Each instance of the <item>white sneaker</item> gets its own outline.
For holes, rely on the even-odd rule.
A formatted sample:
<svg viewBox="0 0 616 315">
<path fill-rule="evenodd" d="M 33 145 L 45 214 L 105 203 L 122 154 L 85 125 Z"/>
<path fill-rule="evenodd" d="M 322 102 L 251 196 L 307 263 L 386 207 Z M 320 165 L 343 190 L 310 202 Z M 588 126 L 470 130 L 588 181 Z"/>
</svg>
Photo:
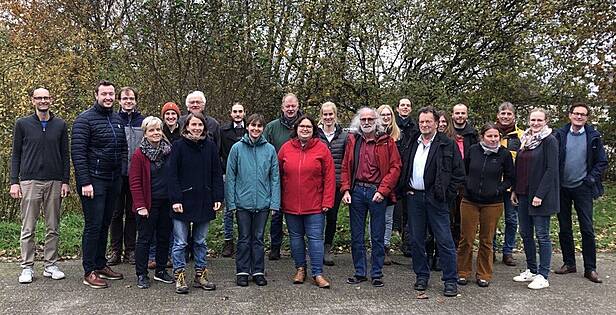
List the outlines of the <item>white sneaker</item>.
<svg viewBox="0 0 616 315">
<path fill-rule="evenodd" d="M 44 268 L 43 275 L 45 277 L 50 277 L 55 280 L 57 280 L 65 278 L 65 274 L 55 265 L 50 266 Z"/>
<path fill-rule="evenodd" d="M 520 275 L 514 277 L 513 280 L 513 281 L 518 282 L 529 282 L 534 280 L 537 275 L 532 273 L 530 270 L 531 269 L 526 269 L 524 272 L 520 273 Z"/>
<path fill-rule="evenodd" d="M 532 289 L 537 290 L 549 287 L 549 283 L 547 279 L 546 279 L 541 275 L 536 275 L 534 279 L 528 286 L 528 288 Z"/>
<path fill-rule="evenodd" d="M 21 275 L 19 277 L 19 283 L 25 284 L 30 283 L 33 281 L 33 271 L 31 268 L 25 267 L 27 268 L 22 269 Z"/>
</svg>

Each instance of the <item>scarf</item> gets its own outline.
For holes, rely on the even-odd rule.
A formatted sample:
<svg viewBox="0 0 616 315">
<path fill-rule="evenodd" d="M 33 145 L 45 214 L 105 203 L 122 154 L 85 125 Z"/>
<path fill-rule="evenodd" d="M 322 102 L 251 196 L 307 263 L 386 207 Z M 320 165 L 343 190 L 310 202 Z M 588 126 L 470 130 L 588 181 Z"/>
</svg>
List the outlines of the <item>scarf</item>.
<svg viewBox="0 0 616 315">
<path fill-rule="evenodd" d="M 494 153 L 494 154 L 498 153 L 499 147 L 501 147 L 497 144 L 495 147 L 491 147 L 487 145 L 484 141 L 480 141 L 480 144 L 484 151 L 484 154 L 487 155 Z"/>
<path fill-rule="evenodd" d="M 535 148 L 540 145 L 543 139 L 552 134 L 552 129 L 546 125 L 537 133 L 531 135 L 531 129 L 529 128 L 524 132 L 521 138 L 521 150 L 531 150 Z"/>
<path fill-rule="evenodd" d="M 167 140 L 163 138 L 160 142 L 158 146 L 154 146 L 144 137 L 141 141 L 139 146 L 143 154 L 153 163 L 159 168 L 164 162 L 165 158 L 171 151 L 171 146 Z"/>
<path fill-rule="evenodd" d="M 283 112 L 280 119 L 281 124 L 284 126 L 288 129 L 293 129 L 295 124 L 299 118 L 299 117 L 303 116 L 303 113 L 299 108 L 295 116 L 290 118 L 286 117 Z"/>
<path fill-rule="evenodd" d="M 505 126 L 499 123 L 501 122 L 496 122 L 496 124 L 495 124 L 497 129 L 500 133 L 502 135 L 506 135 L 514 131 L 515 129 L 515 123 L 514 123 L 509 124 L 511 125 Z"/>
<path fill-rule="evenodd" d="M 187 139 L 192 141 L 197 142 L 200 140 L 204 140 L 206 138 L 206 134 L 204 133 L 203 133 L 199 136 L 195 136 L 188 132 L 187 133 L 183 133 L 182 136 Z"/>
</svg>

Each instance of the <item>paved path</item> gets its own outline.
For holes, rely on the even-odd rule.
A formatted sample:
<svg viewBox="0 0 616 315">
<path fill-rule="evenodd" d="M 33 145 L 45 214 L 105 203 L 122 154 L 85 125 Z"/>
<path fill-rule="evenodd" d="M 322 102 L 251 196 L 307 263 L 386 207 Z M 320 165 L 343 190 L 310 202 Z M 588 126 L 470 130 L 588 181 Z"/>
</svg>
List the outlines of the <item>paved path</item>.
<svg viewBox="0 0 616 315">
<path fill-rule="evenodd" d="M 218 290 L 211 292 L 191 288 L 189 295 L 178 295 L 173 292 L 174 286 L 153 281 L 152 288 L 145 290 L 138 289 L 135 285 L 134 267 L 124 264 L 114 269 L 125 273 L 126 280 L 112 281 L 110 289 L 94 290 L 81 284 L 81 261 L 61 261 L 61 266 L 68 275 L 66 279 L 57 281 L 43 278 L 41 274 L 42 268 L 37 261 L 36 278 L 32 284 L 20 285 L 17 280 L 20 269 L 17 263 L 0 263 L 0 314 L 42 313 L 57 314 L 144 314 L 149 313 L 164 314 L 196 313 L 219 314 L 259 314 L 263 313 L 308 314 L 326 313 L 339 314 L 400 314 L 404 313 L 475 314 L 507 313 L 512 314 L 558 314 L 575 313 L 598 314 L 616 314 L 616 254 L 599 254 L 598 261 L 604 284 L 594 284 L 582 277 L 581 256 L 579 261 L 577 274 L 561 275 L 550 274 L 550 288 L 538 291 L 528 290 L 524 284 L 516 283 L 511 280 L 521 267 L 508 267 L 498 262 L 495 266 L 495 277 L 489 288 L 480 288 L 473 283 L 460 288 L 460 296 L 453 298 L 444 298 L 441 293 L 440 273 L 433 272 L 426 300 L 418 300 L 412 286 L 415 278 L 409 267 L 409 259 L 395 256 L 395 260 L 402 264 L 385 267 L 385 287 L 375 289 L 367 282 L 354 286 L 345 284 L 345 279 L 352 274 L 352 264 L 350 254 L 336 256 L 336 267 L 325 267 L 325 275 L 333 282 L 330 290 L 319 289 L 312 284 L 292 285 L 289 279 L 294 270 L 291 258 L 287 257 L 275 262 L 266 262 L 269 284 L 265 287 L 258 287 L 252 283 L 247 289 L 234 286 L 235 261 L 228 258 L 211 259 L 212 279 L 218 286 Z M 555 255 L 552 268 L 556 268 L 561 262 L 560 255 Z M 518 264 L 522 262 L 523 256 L 517 255 Z"/>
</svg>

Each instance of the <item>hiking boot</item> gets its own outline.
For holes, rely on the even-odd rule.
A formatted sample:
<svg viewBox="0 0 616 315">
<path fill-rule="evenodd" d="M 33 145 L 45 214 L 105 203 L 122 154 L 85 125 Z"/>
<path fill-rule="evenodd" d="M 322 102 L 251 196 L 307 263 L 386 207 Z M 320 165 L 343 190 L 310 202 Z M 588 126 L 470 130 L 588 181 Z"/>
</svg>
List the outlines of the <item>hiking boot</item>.
<svg viewBox="0 0 616 315">
<path fill-rule="evenodd" d="M 385 247 L 384 254 L 384 260 L 383 264 L 388 266 L 392 264 L 392 261 L 390 255 L 390 251 L 389 247 Z"/>
<path fill-rule="evenodd" d="M 83 284 L 90 286 L 90 287 L 96 289 L 105 288 L 109 287 L 106 281 L 100 278 L 96 271 L 93 271 L 86 275 L 83 280 Z"/>
<path fill-rule="evenodd" d="M 176 288 L 175 292 L 179 294 L 186 294 L 189 292 L 189 288 L 187 284 L 186 279 L 185 269 L 179 269 L 174 272 L 174 275 L 176 283 Z"/>
<path fill-rule="evenodd" d="M 280 246 L 271 246 L 271 247 L 268 259 L 273 261 L 275 260 L 279 260 L 280 258 Z"/>
<path fill-rule="evenodd" d="M 141 289 L 146 289 L 150 287 L 150 280 L 148 276 L 146 275 L 138 275 L 137 280 L 137 287 Z"/>
<path fill-rule="evenodd" d="M 323 264 L 327 266 L 334 266 L 335 264 L 332 257 L 331 252 L 332 245 L 330 244 L 325 244 L 324 249 L 324 253 Z"/>
<path fill-rule="evenodd" d="M 112 266 L 117 265 L 121 263 L 121 255 L 119 251 L 112 251 L 112 252 L 108 258 L 107 260 L 107 264 L 108 266 Z"/>
<path fill-rule="evenodd" d="M 196 269 L 195 277 L 194 279 L 193 286 L 197 288 L 201 288 L 208 291 L 211 291 L 216 289 L 216 285 L 208 280 L 207 273 L 208 275 L 208 269 Z"/>
<path fill-rule="evenodd" d="M 225 240 L 223 249 L 222 254 L 223 257 L 232 257 L 234 253 L 234 242 L 231 238 L 231 240 Z"/>
<path fill-rule="evenodd" d="M 174 282 L 174 278 L 169 275 L 166 270 L 162 270 L 162 271 L 155 272 L 154 279 L 154 280 L 169 284 L 175 283 Z"/>
<path fill-rule="evenodd" d="M 49 277 L 55 280 L 57 280 L 65 278 L 65 274 L 55 265 L 51 265 L 44 268 L 43 275 L 45 277 Z"/>
<path fill-rule="evenodd" d="M 32 268 L 27 267 L 23 269 L 19 277 L 19 283 L 24 284 L 31 283 L 33 280 L 33 276 L 34 272 Z"/>
<path fill-rule="evenodd" d="M 124 274 L 113 271 L 109 266 L 105 266 L 104 268 L 100 270 L 96 270 L 97 273 L 99 277 L 103 279 L 114 280 L 119 280 L 123 279 L 123 275 Z"/>
<path fill-rule="evenodd" d="M 305 267 L 298 267 L 294 276 L 293 277 L 293 283 L 296 284 L 301 284 L 305 281 L 306 273 Z"/>
</svg>

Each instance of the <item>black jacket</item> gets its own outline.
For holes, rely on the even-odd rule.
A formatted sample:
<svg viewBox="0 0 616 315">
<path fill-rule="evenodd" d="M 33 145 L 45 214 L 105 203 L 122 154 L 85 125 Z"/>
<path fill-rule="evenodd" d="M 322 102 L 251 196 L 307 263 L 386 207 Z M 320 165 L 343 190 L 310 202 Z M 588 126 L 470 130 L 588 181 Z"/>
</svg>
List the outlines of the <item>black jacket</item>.
<svg viewBox="0 0 616 315">
<path fill-rule="evenodd" d="M 594 199 L 595 199 L 604 194 L 604 189 L 602 183 L 602 177 L 608 165 L 605 149 L 601 138 L 601 134 L 590 125 L 586 124 L 584 127 L 586 136 L 587 151 L 586 168 L 587 174 L 583 184 L 591 185 Z M 570 123 L 555 131 L 555 136 L 559 143 L 559 153 L 560 179 L 562 182 L 563 176 L 564 166 L 566 155 L 566 151 L 567 135 L 571 127 Z"/>
<path fill-rule="evenodd" d="M 518 198 L 528 198 L 529 208 L 529 215 L 539 215 L 546 216 L 558 213 L 560 208 L 558 149 L 558 142 L 554 136 L 550 135 L 542 140 L 541 144 L 534 149 L 527 152 L 532 154 L 528 172 L 528 195 L 522 196 L 516 191 Z M 521 152 L 518 152 L 515 165 L 516 171 L 516 177 L 521 167 L 520 156 Z M 535 196 L 542 199 L 541 205 L 537 207 L 531 205 L 532 200 Z"/>
<path fill-rule="evenodd" d="M 348 132 L 343 130 L 342 126 L 336 125 L 334 136 L 330 143 L 321 128 L 318 129 L 318 134 L 320 138 L 328 147 L 332 155 L 334 162 L 335 166 L 336 182 L 337 186 L 340 186 L 341 180 L 340 176 L 341 174 L 342 164 L 344 157 L 347 138 Z"/>
<path fill-rule="evenodd" d="M 120 118 L 118 114 L 114 112 L 112 108 L 104 108 L 96 102 L 91 108 L 79 114 L 74 123 L 72 131 L 71 148 L 71 155 L 74 167 L 77 186 L 80 187 L 92 184 L 91 177 L 106 180 L 111 180 L 116 176 L 120 176 L 123 160 L 127 158 L 127 143 L 124 129 Z"/>
<path fill-rule="evenodd" d="M 396 123 L 401 131 L 400 138 L 396 143 L 401 156 L 404 155 L 409 148 L 411 144 L 412 139 L 419 133 L 418 126 L 411 116 L 406 119 L 402 119 L 397 112 L 395 115 Z"/>
<path fill-rule="evenodd" d="M 464 159 L 468 156 L 468 152 L 471 146 L 479 142 L 478 137 L 478 133 L 476 129 L 469 123 L 471 122 L 467 122 L 465 126 L 462 130 L 458 130 L 457 128 L 454 128 L 456 134 L 463 137 L 464 149 L 463 147 L 464 153 Z M 465 170 L 468 172 L 468 169 Z"/>
<path fill-rule="evenodd" d="M 469 170 L 466 177 L 464 198 L 472 202 L 483 204 L 503 203 L 503 194 L 507 189 L 511 187 L 514 174 L 514 168 L 512 156 L 506 148 L 501 146 L 496 153 L 485 151 L 480 144 L 474 144 L 469 150 L 468 155 L 464 161 L 467 169 Z"/>
<path fill-rule="evenodd" d="M 24 180 L 57 180 L 69 184 L 70 164 L 68 134 L 66 123 L 61 119 L 56 117 L 50 113 L 49 121 L 44 129 L 36 113 L 32 115 L 20 118 L 15 123 L 11 161 L 10 184 L 16 184 Z"/>
<path fill-rule="evenodd" d="M 447 200 L 453 200 L 456 195 L 458 187 L 464 183 L 465 173 L 464 168 L 460 154 L 454 142 L 443 133 L 437 132 L 429 150 L 424 173 L 424 183 L 428 199 L 434 206 L 447 208 Z M 414 158 L 419 145 L 417 141 L 421 133 L 417 133 L 411 140 L 408 152 L 403 157 L 403 167 L 397 189 L 398 194 L 403 197 L 410 189 L 409 183 L 412 175 L 413 163 Z"/>
<path fill-rule="evenodd" d="M 240 128 L 234 128 L 234 122 L 226 122 L 221 128 L 221 139 L 220 154 L 222 162 L 223 168 L 224 173 L 226 168 L 227 163 L 227 159 L 232 146 L 241 139 L 247 131 L 244 121 L 244 127 Z"/>
</svg>

